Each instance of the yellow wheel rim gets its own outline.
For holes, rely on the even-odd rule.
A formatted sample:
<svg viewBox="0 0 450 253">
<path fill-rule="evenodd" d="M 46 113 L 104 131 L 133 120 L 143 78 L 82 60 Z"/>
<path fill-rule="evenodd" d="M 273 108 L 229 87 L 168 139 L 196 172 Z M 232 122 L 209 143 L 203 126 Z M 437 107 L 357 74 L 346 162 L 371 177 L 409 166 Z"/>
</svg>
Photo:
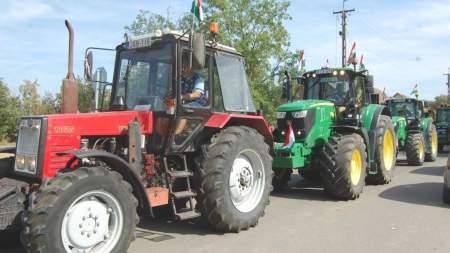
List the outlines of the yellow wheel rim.
<svg viewBox="0 0 450 253">
<path fill-rule="evenodd" d="M 386 171 L 387 170 L 391 170 L 393 165 L 395 153 L 394 138 L 393 134 L 390 129 L 387 129 L 384 135 L 383 150 L 383 159 Z"/>
<path fill-rule="evenodd" d="M 431 137 L 431 150 L 433 155 L 437 153 L 438 147 L 438 139 L 437 134 L 438 133 L 434 132 Z"/>
<path fill-rule="evenodd" d="M 354 149 L 352 153 L 350 168 L 350 173 L 351 181 L 353 185 L 358 185 L 362 172 L 362 160 L 360 151 L 358 149 Z"/>
<path fill-rule="evenodd" d="M 425 150 L 423 142 L 422 141 L 419 145 L 419 157 L 421 161 L 424 159 L 425 154 Z"/>
</svg>

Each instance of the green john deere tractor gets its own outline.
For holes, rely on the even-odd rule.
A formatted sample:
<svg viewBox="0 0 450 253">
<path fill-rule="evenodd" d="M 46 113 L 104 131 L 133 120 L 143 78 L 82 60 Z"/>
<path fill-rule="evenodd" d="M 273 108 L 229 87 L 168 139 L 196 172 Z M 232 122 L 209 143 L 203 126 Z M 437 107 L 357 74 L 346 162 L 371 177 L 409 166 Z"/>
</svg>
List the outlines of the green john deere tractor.
<svg viewBox="0 0 450 253">
<path fill-rule="evenodd" d="M 433 124 L 433 120 L 429 113 L 424 112 L 424 102 L 413 98 L 401 99 L 400 98 L 386 100 L 386 104 L 391 113 L 394 124 L 395 127 L 399 150 L 405 150 L 407 161 L 409 165 L 422 165 L 424 161 L 432 161 L 436 160 L 438 149 L 438 137 L 435 125 Z"/>
<path fill-rule="evenodd" d="M 438 109 L 437 108 L 436 119 L 436 123 L 438 135 L 438 148 L 439 152 L 443 152 L 445 146 L 450 144 L 450 133 L 449 129 L 450 125 L 450 108 L 448 107 L 443 107 Z"/>
<path fill-rule="evenodd" d="M 337 199 L 355 199 L 360 195 L 366 182 L 373 184 L 384 184 L 389 183 L 394 175 L 396 158 L 395 131 L 388 109 L 384 106 L 378 104 L 378 94 L 374 94 L 373 79 L 366 71 L 356 71 L 350 68 L 323 68 L 318 70 L 307 72 L 298 79 L 302 91 L 301 100 L 281 105 L 277 109 L 277 127 L 274 132 L 275 144 L 275 157 L 273 161 L 274 178 L 273 183 L 275 189 L 281 189 L 287 186 L 291 173 L 296 169 L 305 178 L 321 178 L 326 192 Z M 282 87 L 286 97 L 290 100 L 290 79 L 287 74 L 287 81 Z"/>
</svg>

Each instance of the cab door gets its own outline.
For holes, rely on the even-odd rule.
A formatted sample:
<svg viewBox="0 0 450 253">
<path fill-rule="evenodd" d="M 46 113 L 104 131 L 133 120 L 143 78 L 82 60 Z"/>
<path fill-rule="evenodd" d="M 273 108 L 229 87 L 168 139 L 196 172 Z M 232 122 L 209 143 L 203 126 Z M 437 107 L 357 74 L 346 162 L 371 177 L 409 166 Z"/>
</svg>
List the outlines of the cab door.
<svg viewBox="0 0 450 253">
<path fill-rule="evenodd" d="M 203 94 L 203 99 L 205 102 L 201 104 L 195 103 L 190 103 L 193 101 L 184 101 L 183 98 L 185 91 L 184 87 L 186 78 L 183 74 L 183 62 L 188 60 L 190 52 L 188 48 L 183 48 L 179 51 L 177 66 L 177 104 L 176 115 L 170 139 L 170 146 L 167 153 L 177 153 L 195 151 L 195 143 L 194 141 L 201 132 L 205 123 L 211 117 L 212 106 L 211 85 L 213 82 L 212 67 L 213 69 L 213 55 L 209 52 L 207 52 L 205 60 L 205 65 L 201 67 L 197 66 L 192 66 L 192 74 L 195 75 L 202 80 L 204 85 Z"/>
</svg>

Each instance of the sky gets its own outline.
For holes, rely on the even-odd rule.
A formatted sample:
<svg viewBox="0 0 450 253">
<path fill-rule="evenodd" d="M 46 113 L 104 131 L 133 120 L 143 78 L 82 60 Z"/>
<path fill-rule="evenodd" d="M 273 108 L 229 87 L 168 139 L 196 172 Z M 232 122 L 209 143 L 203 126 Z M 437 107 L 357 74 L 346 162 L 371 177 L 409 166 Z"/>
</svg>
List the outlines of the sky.
<svg viewBox="0 0 450 253">
<path fill-rule="evenodd" d="M 40 93 L 59 91 L 61 83 L 67 72 L 67 48 L 68 38 L 64 20 L 69 18 L 75 30 L 75 75 L 83 76 L 83 62 L 85 48 L 93 46 L 113 48 L 123 41 L 124 26 L 130 24 L 140 9 L 170 16 L 173 20 L 190 10 L 192 0 L 140 0 L 115 1 L 101 0 L 0 0 L 0 66 L 0 76 L 15 93 L 24 79 L 37 80 L 40 85 Z M 356 42 L 358 55 L 364 54 L 364 64 L 375 77 L 375 86 L 381 89 L 385 88 L 389 95 L 399 92 L 409 94 L 417 82 L 421 98 L 431 99 L 438 95 L 447 93 L 445 74 L 450 66 L 450 0 L 347 0 L 347 7 L 356 9 L 348 19 L 348 43 Z M 342 0 L 292 0 L 288 12 L 293 18 L 285 24 L 291 36 L 291 49 L 304 49 L 307 69 L 324 67 L 328 58 L 330 65 L 340 66 L 340 38 L 338 34 L 340 22 L 332 12 L 341 8 Z M 104 55 L 94 55 L 100 57 Z"/>
</svg>

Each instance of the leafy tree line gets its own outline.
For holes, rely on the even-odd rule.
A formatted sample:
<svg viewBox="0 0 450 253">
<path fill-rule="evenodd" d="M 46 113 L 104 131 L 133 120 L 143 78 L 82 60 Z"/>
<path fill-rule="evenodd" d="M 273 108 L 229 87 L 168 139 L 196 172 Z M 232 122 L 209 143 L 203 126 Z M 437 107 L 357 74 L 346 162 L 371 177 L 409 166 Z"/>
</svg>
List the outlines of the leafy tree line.
<svg viewBox="0 0 450 253">
<path fill-rule="evenodd" d="M 19 95 L 13 94 L 8 86 L 4 81 L 0 79 L 0 141 L 15 141 L 17 130 L 17 121 L 21 116 L 30 115 L 37 115 L 59 113 L 61 108 L 61 97 L 60 93 L 54 94 L 46 91 L 42 97 L 39 93 L 38 90 L 40 86 L 37 79 L 33 80 L 24 80 L 22 84 L 18 87 Z M 79 112 L 87 112 L 91 110 L 92 100 L 94 91 L 91 84 L 78 79 L 77 81 L 79 85 Z"/>
</svg>

